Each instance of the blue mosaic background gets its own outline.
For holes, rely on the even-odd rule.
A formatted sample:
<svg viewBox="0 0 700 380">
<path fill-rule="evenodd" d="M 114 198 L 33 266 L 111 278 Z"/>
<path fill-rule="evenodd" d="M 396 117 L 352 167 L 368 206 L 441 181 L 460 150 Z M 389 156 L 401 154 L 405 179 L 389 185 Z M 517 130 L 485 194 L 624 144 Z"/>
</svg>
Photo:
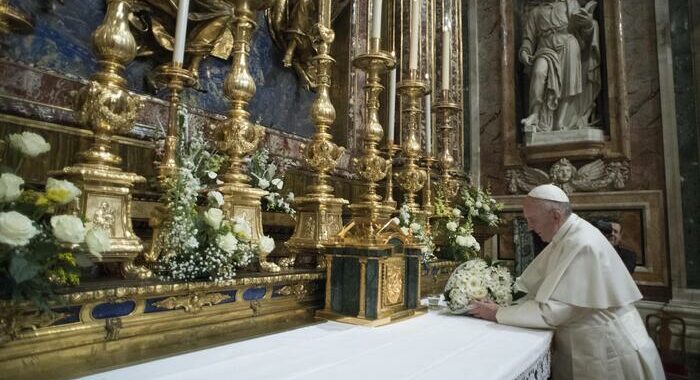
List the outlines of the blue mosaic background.
<svg viewBox="0 0 700 380">
<path fill-rule="evenodd" d="M 0 50 L 0 57 L 72 77 L 88 78 L 99 68 L 90 49 L 90 38 L 92 31 L 104 20 L 105 0 L 66 0 L 63 5 L 57 2 L 53 11 L 46 11 L 47 0 L 10 0 L 11 4 L 32 15 L 35 27 L 31 35 L 3 35 L 3 46 Z M 282 55 L 272 42 L 263 14 L 259 11 L 257 20 L 259 27 L 254 33 L 249 65 L 258 90 L 250 103 L 251 120 L 259 121 L 266 126 L 302 136 L 311 136 L 313 128 L 309 112 L 315 94 L 304 89 L 294 71 L 283 68 L 281 64 Z M 223 94 L 223 81 L 229 70 L 230 60 L 226 62 L 217 58 L 207 58 L 200 66 L 200 83 L 206 93 L 188 89 L 182 98 L 187 105 L 215 113 L 225 114 L 230 106 Z M 152 59 L 137 58 L 125 69 L 129 88 L 135 92 L 147 93 L 144 77 L 156 65 Z M 156 95 L 162 97 L 166 94 Z"/>
</svg>

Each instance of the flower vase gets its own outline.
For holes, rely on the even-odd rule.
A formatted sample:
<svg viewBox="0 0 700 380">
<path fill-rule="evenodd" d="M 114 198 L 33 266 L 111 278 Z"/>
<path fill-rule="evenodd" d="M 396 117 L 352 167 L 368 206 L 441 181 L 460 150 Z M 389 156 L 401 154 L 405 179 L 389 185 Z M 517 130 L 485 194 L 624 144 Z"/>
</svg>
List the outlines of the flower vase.
<svg viewBox="0 0 700 380">
<path fill-rule="evenodd" d="M 483 224 L 475 224 L 474 227 L 473 235 L 479 244 L 482 254 L 484 247 L 484 243 L 489 239 L 497 234 L 498 230 L 498 226 L 491 226 Z"/>
</svg>

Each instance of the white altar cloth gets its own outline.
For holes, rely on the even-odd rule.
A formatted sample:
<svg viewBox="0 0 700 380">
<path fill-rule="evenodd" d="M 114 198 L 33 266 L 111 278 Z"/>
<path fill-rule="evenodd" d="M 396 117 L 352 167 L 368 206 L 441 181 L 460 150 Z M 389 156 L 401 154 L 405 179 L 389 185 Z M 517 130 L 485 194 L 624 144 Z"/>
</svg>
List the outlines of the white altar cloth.
<svg viewBox="0 0 700 380">
<path fill-rule="evenodd" d="M 192 379 L 203 380 L 226 379 L 273 379 L 277 380 L 308 379 L 354 380 L 361 379 L 475 379 L 479 380 L 500 379 L 506 380 L 547 378 L 549 374 L 549 349 L 553 332 L 505 326 L 469 317 L 449 315 L 443 309 L 439 311 L 431 310 L 427 314 L 380 327 L 367 327 L 331 322 L 321 323 L 280 333 L 264 336 L 139 364 L 93 375 L 83 378 L 94 380 L 145 379 L 172 380 Z M 536 377 L 527 374 L 535 366 L 547 368 Z"/>
</svg>

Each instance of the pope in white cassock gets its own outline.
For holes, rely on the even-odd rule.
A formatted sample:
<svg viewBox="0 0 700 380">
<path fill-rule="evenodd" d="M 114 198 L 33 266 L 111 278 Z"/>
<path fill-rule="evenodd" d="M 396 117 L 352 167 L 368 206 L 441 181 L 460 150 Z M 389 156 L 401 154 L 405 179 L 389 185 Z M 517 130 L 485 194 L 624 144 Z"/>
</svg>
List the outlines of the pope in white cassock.
<svg viewBox="0 0 700 380">
<path fill-rule="evenodd" d="M 603 380 L 626 379 L 665 379 L 664 373 L 656 347 L 648 335 L 640 316 L 634 305 L 642 296 L 628 271 L 612 246 L 599 230 L 572 212 L 568 197 L 556 186 L 549 184 L 536 187 L 528 195 L 523 204 L 523 212 L 530 228 L 549 244 L 526 269 L 516 283 L 516 288 L 528 293 L 514 305 L 502 308 L 491 302 L 475 302 L 475 308 L 469 312 L 475 316 L 503 324 L 521 327 L 555 329 L 552 364 L 553 379 L 598 379 Z"/>
</svg>

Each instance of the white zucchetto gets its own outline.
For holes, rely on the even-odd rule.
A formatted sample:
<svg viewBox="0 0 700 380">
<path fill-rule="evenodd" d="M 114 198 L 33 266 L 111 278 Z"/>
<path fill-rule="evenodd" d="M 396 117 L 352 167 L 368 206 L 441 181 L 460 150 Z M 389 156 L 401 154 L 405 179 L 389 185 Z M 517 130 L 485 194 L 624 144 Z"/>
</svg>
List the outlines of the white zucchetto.
<svg viewBox="0 0 700 380">
<path fill-rule="evenodd" d="M 552 184 L 544 184 L 534 188 L 528 193 L 528 197 L 544 200 L 546 200 L 564 203 L 570 203 L 569 198 L 563 190 L 557 186 Z"/>
</svg>

